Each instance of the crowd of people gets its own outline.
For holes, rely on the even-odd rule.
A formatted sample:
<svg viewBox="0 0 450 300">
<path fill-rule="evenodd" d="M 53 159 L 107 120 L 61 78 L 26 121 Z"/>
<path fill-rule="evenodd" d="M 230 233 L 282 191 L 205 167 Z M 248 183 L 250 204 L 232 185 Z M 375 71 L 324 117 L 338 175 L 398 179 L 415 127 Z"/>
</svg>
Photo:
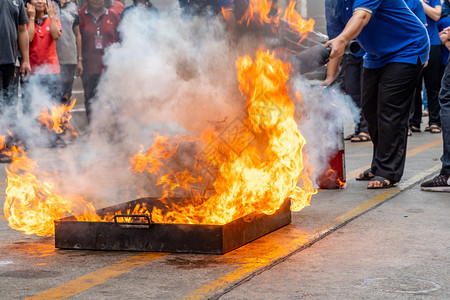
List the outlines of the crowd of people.
<svg viewBox="0 0 450 300">
<path fill-rule="evenodd" d="M 450 73 L 448 69 L 450 21 L 450 4 L 448 0 L 325 0 L 327 28 L 330 39 L 325 46 L 332 48 L 324 86 L 335 82 L 341 60 L 344 67 L 343 88 L 361 110 L 361 114 L 356 123 L 355 132 L 346 138 L 354 142 L 372 142 L 374 147 L 371 168 L 362 173 L 356 180 L 368 180 L 368 189 L 390 188 L 399 182 L 403 174 L 405 164 L 407 137 L 415 132 L 421 132 L 423 94 L 427 96 L 429 123 L 423 130 L 436 134 L 443 132 L 444 142 L 443 168 L 440 175 L 422 185 L 423 190 L 450 190 L 450 130 L 449 119 Z M 88 121 L 92 119 L 92 104 L 100 77 L 105 68 L 102 57 L 108 46 L 121 40 L 117 28 L 122 18 L 132 10 L 139 8 L 146 9 L 158 16 L 158 11 L 149 0 L 133 0 L 133 5 L 126 8 L 121 2 L 112 0 L 87 0 L 80 9 L 76 0 L 26 0 L 1 0 L 0 5 L 0 37 L 2 41 L 0 48 L 0 109 L 16 106 L 18 77 L 22 78 L 24 91 L 23 100 L 24 113 L 29 113 L 32 94 L 26 92 L 30 77 L 47 89 L 52 98 L 65 105 L 71 98 L 74 75 L 81 76 L 85 95 L 85 104 Z M 248 0 L 178 0 L 182 14 L 186 19 L 191 15 L 201 15 L 207 13 L 222 14 L 228 28 L 233 29 L 237 18 L 248 4 Z M 362 52 L 344 55 L 345 46 L 355 39 L 362 45 Z"/>
</svg>

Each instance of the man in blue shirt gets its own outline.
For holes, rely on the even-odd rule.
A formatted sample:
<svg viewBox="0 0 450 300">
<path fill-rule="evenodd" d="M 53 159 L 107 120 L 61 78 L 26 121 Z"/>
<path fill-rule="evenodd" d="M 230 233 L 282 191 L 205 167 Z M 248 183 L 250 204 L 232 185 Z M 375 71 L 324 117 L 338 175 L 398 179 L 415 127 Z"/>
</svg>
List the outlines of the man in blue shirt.
<svg viewBox="0 0 450 300">
<path fill-rule="evenodd" d="M 359 180 L 369 180 L 367 188 L 372 189 L 391 187 L 399 181 L 403 174 L 406 156 L 406 150 L 409 114 L 414 96 L 415 87 L 421 73 L 423 66 L 428 59 L 429 47 L 429 39 L 426 29 L 417 17 L 413 14 L 404 1 L 392 0 L 333 0 L 340 4 L 335 6 L 337 15 L 352 15 L 342 32 L 334 39 L 327 42 L 324 46 L 332 48 L 330 59 L 342 56 L 346 45 L 355 37 L 366 52 L 364 60 L 362 95 L 362 110 L 367 123 L 374 147 L 371 168 L 359 176 Z"/>
<path fill-rule="evenodd" d="M 350 95 L 353 101 L 360 110 L 361 108 L 361 89 L 362 77 L 363 57 L 365 52 L 362 50 L 355 54 L 349 53 L 344 56 L 343 61 L 343 68 L 345 68 L 343 78 L 343 88 L 348 95 Z M 345 13 L 340 15 L 336 14 L 336 6 L 342 4 L 334 0 L 325 0 L 325 12 L 327 24 L 327 32 L 330 39 L 336 38 L 341 33 L 351 16 L 350 10 L 349 13 L 340 6 L 339 10 Z M 367 142 L 371 141 L 366 122 L 361 112 L 358 120 L 355 120 L 355 132 L 344 139 L 354 142 Z M 329 61 L 327 65 L 327 75 L 322 84 L 323 86 L 327 86 L 333 83 L 336 79 L 336 74 L 342 58 L 338 57 Z"/>
</svg>

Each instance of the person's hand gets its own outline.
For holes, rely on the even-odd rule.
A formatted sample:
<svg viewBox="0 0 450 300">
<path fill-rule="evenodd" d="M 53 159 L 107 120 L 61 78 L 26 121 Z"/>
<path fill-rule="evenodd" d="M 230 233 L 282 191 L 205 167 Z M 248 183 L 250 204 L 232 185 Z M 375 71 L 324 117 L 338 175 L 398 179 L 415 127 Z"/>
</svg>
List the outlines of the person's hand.
<svg viewBox="0 0 450 300">
<path fill-rule="evenodd" d="M 46 3 L 46 7 L 47 13 L 50 19 L 54 19 L 56 18 L 57 10 L 57 6 L 54 1 L 50 1 Z"/>
<path fill-rule="evenodd" d="M 321 84 L 321 86 L 329 86 L 332 82 L 333 84 L 334 78 L 329 78 L 327 77 Z"/>
<path fill-rule="evenodd" d="M 22 81 L 26 81 L 29 77 L 31 73 L 31 71 L 30 62 L 28 61 L 23 60 L 20 68 L 20 72 L 22 76 Z"/>
<path fill-rule="evenodd" d="M 27 9 L 26 7 L 28 17 L 29 19 L 34 21 L 36 14 L 35 6 L 33 4 L 29 3 L 27 3 Z"/>
<path fill-rule="evenodd" d="M 75 72 L 75 76 L 81 76 L 83 72 L 83 68 L 82 63 L 81 61 L 78 61 L 77 66 Z"/>
<path fill-rule="evenodd" d="M 324 46 L 327 48 L 327 47 L 331 47 L 332 50 L 330 54 L 330 59 L 343 56 L 344 54 L 345 48 L 347 44 L 347 42 L 343 39 L 338 36 L 337 38 L 327 41 Z"/>
</svg>

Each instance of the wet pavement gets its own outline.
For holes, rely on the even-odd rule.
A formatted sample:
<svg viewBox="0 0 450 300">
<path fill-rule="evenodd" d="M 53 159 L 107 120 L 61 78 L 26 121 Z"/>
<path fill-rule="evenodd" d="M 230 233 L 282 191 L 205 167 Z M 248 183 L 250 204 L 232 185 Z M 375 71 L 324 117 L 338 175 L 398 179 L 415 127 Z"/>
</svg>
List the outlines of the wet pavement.
<svg viewBox="0 0 450 300">
<path fill-rule="evenodd" d="M 444 299 L 450 298 L 450 193 L 423 193 L 417 184 L 434 174 L 439 170 L 442 145 L 441 136 L 423 132 L 416 133 L 409 139 L 407 160 L 404 177 L 397 187 L 381 190 L 367 190 L 365 182 L 354 181 L 354 177 L 368 166 L 371 156 L 371 143 L 346 143 L 347 185 L 344 190 L 322 190 L 312 197 L 311 205 L 299 212 L 293 212 L 291 224 L 224 255 L 212 255 L 66 250 L 54 249 L 54 237 L 27 236 L 9 227 L 2 213 L 0 217 L 0 299 L 106 299 L 287 299 L 311 298 L 316 299 Z M 1 186 L 0 205 L 4 203 L 5 171 L 0 167 Z M 352 128 L 346 126 L 346 134 Z"/>
</svg>

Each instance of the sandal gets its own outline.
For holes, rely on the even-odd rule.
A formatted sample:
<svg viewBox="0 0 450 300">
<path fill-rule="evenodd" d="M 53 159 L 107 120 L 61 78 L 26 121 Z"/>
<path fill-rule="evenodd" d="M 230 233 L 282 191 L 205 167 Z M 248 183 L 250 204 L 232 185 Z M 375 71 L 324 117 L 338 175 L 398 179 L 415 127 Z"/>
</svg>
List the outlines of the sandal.
<svg viewBox="0 0 450 300">
<path fill-rule="evenodd" d="M 375 176 L 369 181 L 372 182 L 380 182 L 381 184 L 381 186 L 368 186 L 367 189 L 381 189 L 394 187 L 393 186 L 397 183 L 381 176 Z"/>
<path fill-rule="evenodd" d="M 358 135 L 356 134 L 358 133 L 355 133 L 351 134 L 344 138 L 344 140 L 350 140 Z"/>
<path fill-rule="evenodd" d="M 410 130 L 413 132 L 421 132 L 421 131 L 420 127 L 412 126 L 410 126 Z"/>
<path fill-rule="evenodd" d="M 430 132 L 433 133 L 441 133 L 441 128 L 437 125 L 431 125 L 430 128 Z"/>
<path fill-rule="evenodd" d="M 358 181 L 368 181 L 374 178 L 375 176 L 372 172 L 371 168 L 369 168 L 359 175 L 360 176 L 355 179 Z"/>
<path fill-rule="evenodd" d="M 370 136 L 366 133 L 362 133 L 358 134 L 352 138 L 351 137 L 351 142 L 366 142 L 371 141 L 371 140 Z"/>
</svg>

